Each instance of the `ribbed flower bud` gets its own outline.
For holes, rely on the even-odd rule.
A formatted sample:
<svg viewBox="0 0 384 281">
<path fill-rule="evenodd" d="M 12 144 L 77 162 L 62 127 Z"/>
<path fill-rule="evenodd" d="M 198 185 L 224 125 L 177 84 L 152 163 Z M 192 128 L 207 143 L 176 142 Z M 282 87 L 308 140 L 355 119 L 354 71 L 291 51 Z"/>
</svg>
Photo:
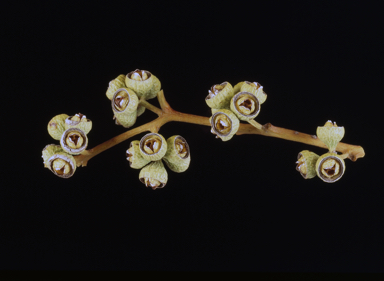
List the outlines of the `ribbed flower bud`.
<svg viewBox="0 0 384 281">
<path fill-rule="evenodd" d="M 91 120 L 86 118 L 86 116 L 80 113 L 77 114 L 66 118 L 65 121 L 65 129 L 72 128 L 78 128 L 82 130 L 86 134 L 88 134 L 90 131 L 92 127 L 92 122 Z"/>
<path fill-rule="evenodd" d="M 165 154 L 167 150 L 167 143 L 164 137 L 161 135 L 157 133 L 149 133 L 147 134 L 141 138 L 139 146 L 141 155 L 144 157 L 142 158 L 152 161 L 156 161 L 162 159 Z"/>
<path fill-rule="evenodd" d="M 145 99 L 147 94 L 149 94 L 153 86 L 153 76 L 149 71 L 136 69 L 136 70 L 131 72 L 126 75 L 125 80 L 126 87 L 132 89 L 137 95 L 140 99 L 143 95 Z"/>
<path fill-rule="evenodd" d="M 140 105 L 138 105 L 137 110 L 136 114 L 137 112 L 137 117 L 138 117 L 144 113 L 146 109 L 144 106 Z"/>
<path fill-rule="evenodd" d="M 230 104 L 230 108 L 240 120 L 244 121 L 248 121 L 253 119 L 259 114 L 260 110 L 260 104 L 257 98 L 253 93 L 247 92 L 239 92 L 232 98 Z"/>
<path fill-rule="evenodd" d="M 179 135 L 175 135 L 167 139 L 167 151 L 164 157 L 162 158 L 166 164 L 172 171 L 180 173 L 185 171 L 188 169 L 190 162 L 190 151 L 189 146 L 185 139 Z"/>
<path fill-rule="evenodd" d="M 330 152 L 335 152 L 336 150 L 337 145 L 343 137 L 345 132 L 345 131 L 344 127 L 338 127 L 335 121 L 332 125 L 332 120 L 331 122 L 330 120 L 326 122 L 324 126 L 320 127 L 320 125 L 317 129 L 317 135 L 320 140 L 327 146 Z"/>
<path fill-rule="evenodd" d="M 115 79 L 109 82 L 109 86 L 106 93 L 106 96 L 111 100 L 114 94 L 118 89 L 126 87 L 125 84 L 125 75 L 121 74 Z"/>
<path fill-rule="evenodd" d="M 254 82 L 244 81 L 244 82 L 241 86 L 240 92 L 249 92 L 254 94 L 257 98 L 260 104 L 260 105 L 264 103 L 267 97 L 267 96 L 263 90 L 263 86 L 261 86 L 258 82 Z"/>
<path fill-rule="evenodd" d="M 116 123 L 123 126 L 123 127 L 128 128 L 132 126 L 136 121 L 137 116 L 138 98 L 135 92 L 128 88 L 119 88 L 114 94 L 111 101 L 112 110 L 113 110 L 115 118 L 117 119 Z"/>
<path fill-rule="evenodd" d="M 296 170 L 300 172 L 304 179 L 309 179 L 314 177 L 317 175 L 316 170 L 316 162 L 319 157 L 320 156 L 308 150 L 304 150 L 299 153 L 297 158 L 298 158 L 296 169 Z"/>
<path fill-rule="evenodd" d="M 146 100 L 151 99 L 156 97 L 158 93 L 161 89 L 161 83 L 159 79 L 154 75 L 152 73 L 153 83 L 151 90 L 146 94 L 145 93 L 145 98 Z"/>
<path fill-rule="evenodd" d="M 316 163 L 316 170 L 318 177 L 322 179 L 323 181 L 328 183 L 332 183 L 340 179 L 344 173 L 345 171 L 345 163 L 343 159 L 335 153 L 327 153 L 319 157 Z"/>
<path fill-rule="evenodd" d="M 241 88 L 244 83 L 243 81 L 238 83 L 233 87 L 234 95 L 241 91 Z"/>
<path fill-rule="evenodd" d="M 228 82 L 224 82 L 220 84 L 213 85 L 209 91 L 208 90 L 209 93 L 205 100 L 207 104 L 210 108 L 219 109 L 229 109 L 229 105 L 230 101 L 233 96 L 233 89 L 232 85 Z"/>
<path fill-rule="evenodd" d="M 68 153 L 73 155 L 77 155 L 81 153 L 81 152 L 85 150 L 88 144 L 88 139 L 85 133 L 85 132 L 78 128 L 70 128 L 63 132 L 60 142 L 60 144 L 63 150 Z"/>
<path fill-rule="evenodd" d="M 216 111 L 209 120 L 211 124 L 211 132 L 216 135 L 224 141 L 227 141 L 231 139 L 238 130 L 239 128 L 239 120 L 234 113 L 230 110 L 225 109 L 221 109 L 217 111 Z"/>
<path fill-rule="evenodd" d="M 151 161 L 146 159 L 145 159 L 140 152 L 140 141 L 136 140 L 134 141 L 132 141 L 129 148 L 126 152 L 127 159 L 129 162 L 131 168 L 140 169 L 146 165 Z"/>
<path fill-rule="evenodd" d="M 152 162 L 143 168 L 141 170 L 139 176 L 140 181 L 146 185 L 147 187 L 151 187 L 154 190 L 158 188 L 163 188 L 166 184 L 168 179 L 168 175 L 166 170 L 161 160 L 157 161 Z"/>
<path fill-rule="evenodd" d="M 44 161 L 44 166 L 50 170 L 56 175 L 63 178 L 67 178 L 71 177 L 74 173 L 76 169 L 76 162 L 73 156 L 63 151 L 63 149 L 59 145 L 51 144 L 45 147 L 42 152 L 42 157 Z"/>
<path fill-rule="evenodd" d="M 48 124 L 48 132 L 52 138 L 56 140 L 60 140 L 63 132 L 65 131 L 65 119 L 69 116 L 66 114 L 60 114 L 58 115 L 57 115 L 50 120 Z"/>
</svg>

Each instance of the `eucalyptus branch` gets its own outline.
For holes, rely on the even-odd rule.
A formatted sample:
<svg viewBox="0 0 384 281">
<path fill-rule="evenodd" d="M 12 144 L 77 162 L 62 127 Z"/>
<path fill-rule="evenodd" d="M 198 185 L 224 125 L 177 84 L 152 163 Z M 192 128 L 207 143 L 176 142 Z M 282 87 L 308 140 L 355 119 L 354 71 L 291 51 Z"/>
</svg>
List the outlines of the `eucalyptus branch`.
<svg viewBox="0 0 384 281">
<path fill-rule="evenodd" d="M 126 153 L 131 167 L 137 169 L 141 169 L 139 179 L 148 187 L 153 189 L 164 187 L 168 178 L 163 162 L 174 172 L 183 172 L 188 168 L 190 161 L 190 153 L 188 144 L 184 138 L 178 135 L 174 135 L 166 140 L 159 132 L 160 128 L 165 124 L 173 121 L 207 126 L 211 126 L 211 132 L 223 141 L 228 141 L 235 135 L 254 134 L 288 140 L 328 149 L 328 152 L 320 156 L 306 149 L 298 153 L 297 169 L 306 180 L 317 176 L 325 182 L 331 183 L 339 180 L 344 173 L 345 167 L 344 159 L 355 161 L 359 158 L 364 157 L 365 153 L 361 146 L 348 144 L 340 142 L 344 135 L 344 127 L 337 126 L 335 122 L 327 121 L 324 126 L 317 127 L 316 135 L 311 135 L 288 129 L 278 127 L 268 123 L 261 125 L 255 119 L 267 97 L 260 83 L 246 81 L 240 82 L 233 87 L 230 83 L 226 82 L 212 86 L 205 100 L 212 112 L 212 117 L 199 116 L 174 110 L 167 101 L 158 78 L 149 72 L 142 70 L 136 70 L 125 75 L 121 75 L 110 82 L 106 95 L 110 99 L 116 124 L 129 128 L 135 124 L 137 118 L 146 110 L 154 112 L 158 117 L 150 122 L 129 130 L 102 143 L 91 149 L 86 150 L 88 142 L 87 135 L 92 127 L 92 122 L 80 113 L 70 117 L 65 114 L 56 115 L 48 124 L 48 132 L 55 139 L 60 141 L 60 145 L 47 145 L 43 151 L 44 165 L 59 177 L 66 178 L 70 177 L 74 174 L 76 167 L 87 166 L 89 160 L 104 151 L 124 141 L 144 132 L 149 132 L 139 140 L 132 141 Z M 160 108 L 148 102 L 148 100 L 157 97 Z"/>
<path fill-rule="evenodd" d="M 104 151 L 134 136 L 146 131 L 157 132 L 165 124 L 172 121 L 196 124 L 206 126 L 210 126 L 209 117 L 198 116 L 173 110 L 166 100 L 163 91 L 158 92 L 158 99 L 161 109 L 144 100 L 139 103 L 159 116 L 157 119 L 123 133 L 89 150 L 85 150 L 81 154 L 74 157 L 78 166 L 86 166 L 88 161 L 95 156 Z M 281 128 L 274 126 L 270 123 L 267 123 L 259 129 L 252 125 L 241 124 L 237 133 L 237 135 L 248 134 L 254 134 L 278 138 L 289 140 L 323 148 L 327 147 L 322 141 L 318 139 L 316 135 L 311 135 L 288 129 Z M 353 161 L 355 161 L 359 158 L 364 157 L 365 153 L 361 146 L 347 144 L 339 142 L 336 148 L 336 151 L 343 153 L 343 157 L 348 158 Z"/>
</svg>

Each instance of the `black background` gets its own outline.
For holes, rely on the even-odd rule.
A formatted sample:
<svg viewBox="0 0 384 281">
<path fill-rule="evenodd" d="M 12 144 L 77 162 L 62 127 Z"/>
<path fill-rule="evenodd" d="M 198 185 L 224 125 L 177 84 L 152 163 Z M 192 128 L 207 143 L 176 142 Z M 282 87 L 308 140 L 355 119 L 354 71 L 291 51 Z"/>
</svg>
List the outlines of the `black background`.
<svg viewBox="0 0 384 281">
<path fill-rule="evenodd" d="M 170 5 L 157 1 L 91 4 L 43 1 L 38 3 L 22 3 L 3 11 L 2 75 L 4 103 L 2 143 L 3 159 L 2 186 L 0 190 L 1 238 L 0 270 L 201 271 L 298 272 L 383 272 L 384 249 L 382 165 L 375 158 L 382 154 L 380 146 L 372 144 L 383 137 L 379 124 L 382 119 L 380 112 L 382 67 L 383 23 L 377 8 L 362 1 L 305 2 L 252 2 L 212 3 L 180 2 Z M 304 180 L 295 169 L 296 155 L 305 148 L 322 155 L 326 150 L 299 143 L 255 135 L 235 136 L 227 143 L 213 137 L 209 127 L 175 122 L 164 125 L 159 132 L 166 138 L 179 133 L 187 140 L 191 149 L 191 166 L 186 172 L 178 174 L 168 170 L 169 181 L 163 189 L 153 191 L 145 187 L 138 179 L 139 170 L 131 169 L 124 156 L 131 140 L 121 143 L 90 160 L 87 167 L 79 168 L 71 179 L 60 179 L 42 166 L 41 151 L 47 144 L 58 143 L 48 135 L 46 128 L 49 120 L 60 112 L 70 115 L 81 112 L 93 121 L 93 129 L 88 135 L 91 148 L 125 131 L 123 127 L 114 124 L 110 103 L 105 94 L 109 81 L 138 68 L 152 71 L 161 81 L 165 96 L 175 110 L 210 117 L 210 111 L 204 100 L 211 85 L 227 81 L 234 84 L 244 80 L 260 82 L 268 96 L 256 121 L 312 134 L 329 119 L 346 128 L 344 142 L 363 146 L 367 155 L 355 162 L 346 159 L 346 171 L 342 179 L 331 185 L 318 179 Z M 140 125 L 155 119 L 156 115 L 148 111 L 136 121 Z"/>
</svg>

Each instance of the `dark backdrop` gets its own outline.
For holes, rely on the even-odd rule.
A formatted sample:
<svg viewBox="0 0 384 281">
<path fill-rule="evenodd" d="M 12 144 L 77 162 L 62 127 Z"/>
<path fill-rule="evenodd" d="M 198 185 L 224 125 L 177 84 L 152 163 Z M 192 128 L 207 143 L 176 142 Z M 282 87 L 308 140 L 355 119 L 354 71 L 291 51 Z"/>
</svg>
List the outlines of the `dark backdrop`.
<svg viewBox="0 0 384 281">
<path fill-rule="evenodd" d="M 1 193 L 0 270 L 236 271 L 267 272 L 383 272 L 383 192 L 380 167 L 374 158 L 380 154 L 372 143 L 383 136 L 376 122 L 381 121 L 379 82 L 382 78 L 380 50 L 382 46 L 382 20 L 377 8 L 361 1 L 267 3 L 262 2 L 222 4 L 188 2 L 169 5 L 157 1 L 92 4 L 43 1 L 39 4 L 21 3 L 3 12 L 3 76 L 4 89 L 3 134 L 3 167 Z M 187 139 L 191 149 L 191 166 L 185 173 L 177 174 L 168 170 L 169 180 L 164 189 L 152 191 L 138 181 L 139 170 L 131 169 L 124 156 L 130 139 L 97 156 L 70 179 L 60 179 L 42 166 L 41 151 L 47 144 L 56 143 L 46 132 L 48 121 L 57 114 L 64 113 L 71 115 L 81 112 L 93 121 L 93 129 L 88 135 L 90 148 L 125 131 L 123 127 L 114 125 L 110 103 L 105 94 L 109 81 L 136 68 L 149 70 L 161 80 L 165 96 L 175 110 L 210 117 L 210 111 L 204 100 L 211 85 L 223 82 L 258 81 L 269 95 L 256 121 L 312 134 L 329 119 L 346 128 L 343 142 L 364 146 L 367 155 L 355 162 L 346 159 L 346 172 L 341 180 L 329 185 L 318 179 L 304 180 L 295 169 L 296 156 L 301 150 L 308 149 L 320 154 L 326 153 L 324 149 L 284 140 L 254 135 L 235 136 L 227 143 L 213 137 L 209 127 L 182 123 L 168 123 L 159 130 L 166 138 L 177 133 Z M 157 117 L 148 111 L 136 121 L 140 125 Z"/>
</svg>

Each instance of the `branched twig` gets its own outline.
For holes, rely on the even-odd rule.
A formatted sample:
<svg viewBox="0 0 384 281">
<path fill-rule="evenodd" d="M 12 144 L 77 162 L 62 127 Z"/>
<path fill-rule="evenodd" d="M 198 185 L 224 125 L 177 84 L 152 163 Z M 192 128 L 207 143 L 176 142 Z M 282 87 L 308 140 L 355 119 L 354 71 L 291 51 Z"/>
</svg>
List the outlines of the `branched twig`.
<svg viewBox="0 0 384 281">
<path fill-rule="evenodd" d="M 134 136 L 147 131 L 154 132 L 158 132 L 161 127 L 165 124 L 172 121 L 196 124 L 207 126 L 211 126 L 208 117 L 199 116 L 180 112 L 173 110 L 166 100 L 163 91 L 160 91 L 157 96 L 161 108 L 157 107 L 144 100 L 140 100 L 140 105 L 157 114 L 158 118 L 150 122 L 123 133 L 91 149 L 83 151 L 80 155 L 75 156 L 77 166 L 86 166 L 89 160 L 100 153 Z M 262 125 L 253 120 L 246 124 L 241 124 L 236 134 L 238 135 L 247 134 L 256 134 L 265 136 L 274 137 L 307 144 L 310 145 L 326 148 L 325 144 L 314 135 L 311 135 L 288 129 L 276 127 L 269 123 Z M 353 145 L 339 142 L 335 150 L 342 153 L 341 157 L 355 161 L 359 158 L 364 157 L 365 153 L 361 146 Z"/>
</svg>

